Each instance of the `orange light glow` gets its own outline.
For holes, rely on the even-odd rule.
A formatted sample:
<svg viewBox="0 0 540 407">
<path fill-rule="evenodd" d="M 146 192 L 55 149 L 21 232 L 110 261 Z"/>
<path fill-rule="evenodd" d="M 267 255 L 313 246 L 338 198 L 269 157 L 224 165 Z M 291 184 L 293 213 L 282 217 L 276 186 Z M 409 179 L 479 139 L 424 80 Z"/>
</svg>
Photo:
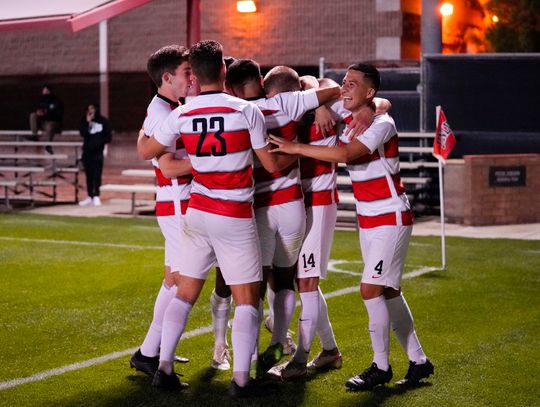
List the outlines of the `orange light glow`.
<svg viewBox="0 0 540 407">
<path fill-rule="evenodd" d="M 446 17 L 453 15 L 454 9 L 454 5 L 448 2 L 446 2 L 441 5 L 440 10 L 441 15 L 445 16 Z"/>
<path fill-rule="evenodd" d="M 499 20 L 498 16 L 494 15 L 493 15 L 491 19 L 493 23 L 498 23 L 499 21 Z"/>
<path fill-rule="evenodd" d="M 236 2 L 237 10 L 238 12 L 243 13 L 252 13 L 257 11 L 257 9 L 255 1 L 251 0 L 241 0 L 243 1 L 238 1 Z"/>
</svg>

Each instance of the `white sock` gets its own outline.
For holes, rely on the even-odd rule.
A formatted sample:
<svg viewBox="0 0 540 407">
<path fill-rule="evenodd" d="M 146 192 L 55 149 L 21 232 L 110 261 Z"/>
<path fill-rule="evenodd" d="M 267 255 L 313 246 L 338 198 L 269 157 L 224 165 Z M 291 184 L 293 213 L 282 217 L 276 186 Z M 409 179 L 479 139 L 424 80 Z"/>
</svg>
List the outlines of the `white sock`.
<svg viewBox="0 0 540 407">
<path fill-rule="evenodd" d="M 153 315 L 153 319 L 145 338 L 140 347 L 140 351 L 144 356 L 153 357 L 158 356 L 161 341 L 161 337 L 164 313 L 170 301 L 175 295 L 177 289 L 176 284 L 169 288 L 168 289 L 164 281 L 155 300 Z"/>
<path fill-rule="evenodd" d="M 238 386 L 243 387 L 248 383 L 251 357 L 254 352 L 255 348 L 257 332 L 258 310 L 254 307 L 248 304 L 236 305 L 232 328 L 232 334 L 231 334 L 234 358 L 233 361 L 233 379 Z"/>
<path fill-rule="evenodd" d="M 273 331 L 274 313 L 274 308 L 275 292 L 271 289 L 269 285 L 268 284 L 267 291 L 267 299 L 269 308 L 268 309 L 268 316 L 270 320 L 270 331 Z"/>
<path fill-rule="evenodd" d="M 167 374 L 171 374 L 173 370 L 173 362 L 176 349 L 179 340 L 185 328 L 192 305 L 182 300 L 175 296 L 170 302 L 164 314 L 161 344 L 159 369 L 164 371 Z"/>
<path fill-rule="evenodd" d="M 390 317 L 391 326 L 399 342 L 411 361 L 421 364 L 425 363 L 427 358 L 417 337 L 414 327 L 413 318 L 410 310 L 404 297 L 401 293 L 399 296 L 386 301 Z"/>
<path fill-rule="evenodd" d="M 301 363 L 307 363 L 308 355 L 312 344 L 319 318 L 320 311 L 319 298 L 319 291 L 308 292 L 300 293 L 300 296 L 302 308 L 298 324 L 298 344 L 297 349 L 294 355 L 294 360 Z"/>
<path fill-rule="evenodd" d="M 222 345 L 228 346 L 227 337 L 227 329 L 231 311 L 232 296 L 223 298 L 217 295 L 214 290 L 211 296 L 210 301 L 212 309 L 212 318 L 215 346 Z"/>
<path fill-rule="evenodd" d="M 317 327 L 316 332 L 320 339 L 323 350 L 332 350 L 337 348 L 337 342 L 336 344 L 334 333 L 329 319 L 327 303 L 321 290 L 319 286 L 319 297 L 320 313 Z"/>
<path fill-rule="evenodd" d="M 274 305 L 274 319 L 272 335 L 270 345 L 285 342 L 288 329 L 295 310 L 296 300 L 294 290 L 283 289 L 275 294 Z"/>
<path fill-rule="evenodd" d="M 389 333 L 390 327 L 389 314 L 385 298 L 381 294 L 381 296 L 368 300 L 364 300 L 365 305 L 368 313 L 369 321 L 369 329 L 374 355 L 373 361 L 377 364 L 378 368 L 387 371 L 389 367 Z"/>
<path fill-rule="evenodd" d="M 256 362 L 258 359 L 258 351 L 259 347 L 260 331 L 261 325 L 264 318 L 264 300 L 260 299 L 259 302 L 258 312 L 257 331 L 257 336 L 255 348 L 251 358 L 251 362 Z"/>
</svg>

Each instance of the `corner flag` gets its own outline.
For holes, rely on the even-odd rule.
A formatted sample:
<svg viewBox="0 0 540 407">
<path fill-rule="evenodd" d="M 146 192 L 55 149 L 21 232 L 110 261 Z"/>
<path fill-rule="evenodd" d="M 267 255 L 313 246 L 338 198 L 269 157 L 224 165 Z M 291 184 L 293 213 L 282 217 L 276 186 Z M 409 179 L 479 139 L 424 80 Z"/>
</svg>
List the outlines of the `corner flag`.
<svg viewBox="0 0 540 407">
<path fill-rule="evenodd" d="M 449 125 L 445 115 L 440 106 L 436 106 L 436 117 L 437 125 L 435 133 L 435 138 L 433 148 L 433 155 L 437 158 L 441 159 L 444 164 L 446 159 L 447 159 L 454 147 L 456 142 L 456 139 Z"/>
</svg>

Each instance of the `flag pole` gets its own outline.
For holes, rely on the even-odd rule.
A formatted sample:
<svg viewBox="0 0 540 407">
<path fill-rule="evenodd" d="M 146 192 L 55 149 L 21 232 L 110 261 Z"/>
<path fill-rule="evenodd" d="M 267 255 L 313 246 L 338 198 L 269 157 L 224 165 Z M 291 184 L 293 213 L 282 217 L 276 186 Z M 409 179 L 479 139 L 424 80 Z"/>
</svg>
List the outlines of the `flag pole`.
<svg viewBox="0 0 540 407">
<path fill-rule="evenodd" d="M 445 217 L 444 200 L 444 196 L 443 163 L 443 158 L 439 156 L 437 157 L 438 161 L 439 184 L 440 206 L 440 214 L 441 236 L 441 247 L 442 265 L 442 269 L 445 270 L 446 268 L 446 261 L 445 238 Z M 436 106 L 436 122 L 438 126 L 441 106 Z"/>
</svg>

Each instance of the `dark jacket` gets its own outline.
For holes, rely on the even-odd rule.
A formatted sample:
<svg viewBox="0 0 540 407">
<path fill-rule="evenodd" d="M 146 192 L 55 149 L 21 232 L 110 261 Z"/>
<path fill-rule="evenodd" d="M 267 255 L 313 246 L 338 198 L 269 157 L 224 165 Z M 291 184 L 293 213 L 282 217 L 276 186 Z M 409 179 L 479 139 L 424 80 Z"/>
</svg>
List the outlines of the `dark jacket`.
<svg viewBox="0 0 540 407">
<path fill-rule="evenodd" d="M 50 121 L 62 123 L 64 112 L 64 104 L 56 95 L 52 94 L 45 94 L 47 95 L 42 95 L 37 104 L 36 109 L 41 109 L 44 113 L 42 120 L 46 121 Z"/>
<path fill-rule="evenodd" d="M 102 155 L 105 145 L 111 141 L 112 136 L 108 120 L 103 116 L 96 112 L 94 119 L 88 123 L 85 116 L 80 120 L 79 131 L 84 140 L 83 145 L 83 157 L 96 156 Z"/>
</svg>

